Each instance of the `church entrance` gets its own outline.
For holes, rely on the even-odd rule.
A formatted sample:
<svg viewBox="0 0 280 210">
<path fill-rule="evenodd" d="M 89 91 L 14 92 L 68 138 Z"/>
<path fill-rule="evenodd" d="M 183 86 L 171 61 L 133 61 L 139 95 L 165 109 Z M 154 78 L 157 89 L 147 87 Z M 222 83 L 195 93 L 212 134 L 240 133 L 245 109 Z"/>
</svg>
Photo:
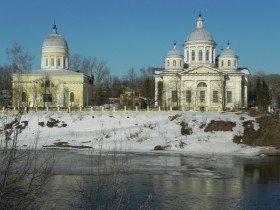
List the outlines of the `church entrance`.
<svg viewBox="0 0 280 210">
<path fill-rule="evenodd" d="M 52 95 L 50 94 L 43 94 L 44 107 L 50 107 L 52 103 Z"/>
</svg>

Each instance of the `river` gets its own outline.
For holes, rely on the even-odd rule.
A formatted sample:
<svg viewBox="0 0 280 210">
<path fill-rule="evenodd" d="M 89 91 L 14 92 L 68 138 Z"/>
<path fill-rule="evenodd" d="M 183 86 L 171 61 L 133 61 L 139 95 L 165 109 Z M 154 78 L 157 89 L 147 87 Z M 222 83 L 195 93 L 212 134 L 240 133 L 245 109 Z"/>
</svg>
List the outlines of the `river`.
<svg viewBox="0 0 280 210">
<path fill-rule="evenodd" d="M 86 155 L 82 152 L 61 150 L 55 152 L 55 162 L 52 176 L 46 187 L 46 192 L 38 201 L 42 209 L 92 209 L 99 208 L 103 209 L 107 206 L 115 210 L 119 205 L 121 209 L 185 209 L 189 210 L 212 209 L 236 210 L 241 209 L 251 210 L 262 209 L 280 209 L 280 158 L 272 157 L 261 157 L 209 155 L 202 155 L 196 154 L 188 155 L 164 153 L 107 153 Z M 96 189 L 100 186 L 99 197 L 94 194 L 92 189 Z M 116 199 L 111 198 L 115 191 L 117 193 Z"/>
</svg>

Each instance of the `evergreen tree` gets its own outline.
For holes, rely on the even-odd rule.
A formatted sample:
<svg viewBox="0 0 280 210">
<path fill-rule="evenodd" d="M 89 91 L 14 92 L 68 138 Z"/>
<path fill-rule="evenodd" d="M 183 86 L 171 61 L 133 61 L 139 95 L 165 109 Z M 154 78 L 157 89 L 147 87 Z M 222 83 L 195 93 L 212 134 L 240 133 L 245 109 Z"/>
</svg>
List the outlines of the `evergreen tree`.
<svg viewBox="0 0 280 210">
<path fill-rule="evenodd" d="M 262 83 L 259 77 L 257 80 L 256 87 L 256 95 L 257 105 L 262 111 L 266 111 L 270 102 L 271 98 L 270 97 L 269 88 L 267 84 L 264 79 L 263 77 L 262 81 Z"/>
</svg>

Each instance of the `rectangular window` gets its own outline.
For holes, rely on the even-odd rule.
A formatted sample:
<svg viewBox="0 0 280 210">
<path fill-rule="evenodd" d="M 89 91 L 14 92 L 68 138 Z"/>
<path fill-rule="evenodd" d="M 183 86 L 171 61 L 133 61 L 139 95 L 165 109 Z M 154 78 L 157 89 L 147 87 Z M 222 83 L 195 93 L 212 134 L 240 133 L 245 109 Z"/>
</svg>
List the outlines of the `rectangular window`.
<svg viewBox="0 0 280 210">
<path fill-rule="evenodd" d="M 218 91 L 213 91 L 213 102 L 216 103 L 218 102 Z"/>
<path fill-rule="evenodd" d="M 54 66 L 54 58 L 51 58 L 51 66 Z"/>
<path fill-rule="evenodd" d="M 167 66 L 168 68 L 170 64 L 169 63 L 169 59 L 167 62 Z"/>
<path fill-rule="evenodd" d="M 60 67 L 61 65 L 61 61 L 59 57 L 57 61 L 57 66 Z"/>
<path fill-rule="evenodd" d="M 52 95 L 50 94 L 43 94 L 43 98 L 44 102 L 52 102 Z"/>
<path fill-rule="evenodd" d="M 48 58 L 46 58 L 45 61 L 45 65 L 47 68 L 48 64 Z"/>
<path fill-rule="evenodd" d="M 227 91 L 226 94 L 226 99 L 227 103 L 232 103 L 232 91 Z"/>
<path fill-rule="evenodd" d="M 191 102 L 191 98 L 192 94 L 191 96 L 191 90 L 187 90 L 186 94 L 186 98 L 187 102 Z"/>
<path fill-rule="evenodd" d="M 177 66 L 176 65 L 176 60 L 173 60 L 173 67 Z"/>
<path fill-rule="evenodd" d="M 177 91 L 172 91 L 172 102 L 177 102 Z"/>
<path fill-rule="evenodd" d="M 228 60 L 228 65 L 230 68 L 231 64 L 231 60 Z"/>
<path fill-rule="evenodd" d="M 205 102 L 205 91 L 200 91 L 200 102 Z"/>
</svg>

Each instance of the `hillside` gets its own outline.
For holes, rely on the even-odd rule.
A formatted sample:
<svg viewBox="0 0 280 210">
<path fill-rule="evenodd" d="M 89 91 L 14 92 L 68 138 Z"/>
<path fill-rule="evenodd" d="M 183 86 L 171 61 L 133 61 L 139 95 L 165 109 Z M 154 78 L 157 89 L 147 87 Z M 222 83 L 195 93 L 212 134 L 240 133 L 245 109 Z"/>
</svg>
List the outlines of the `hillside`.
<svg viewBox="0 0 280 210">
<path fill-rule="evenodd" d="M 33 113 L 23 114 L 19 120 L 20 131 L 17 144 L 24 149 L 37 143 L 37 148 L 53 148 L 82 149 L 86 152 L 88 148 L 108 150 L 114 150 L 130 152 L 151 152 L 155 150 L 164 150 L 170 152 L 177 152 L 187 154 L 195 153 L 212 154 L 243 154 L 256 155 L 265 149 L 257 146 L 271 146 L 271 144 L 259 143 L 264 141 L 269 132 L 269 128 L 263 128 L 263 124 L 268 123 L 262 119 L 257 119 L 246 114 L 242 113 L 233 113 L 227 112 L 223 113 L 179 112 L 84 112 L 66 113 L 50 112 L 46 113 L 34 112 Z M 2 119 L 2 135 L 5 128 L 12 137 L 12 130 L 17 123 L 4 125 Z M 7 122 L 12 122 L 16 116 L 11 113 L 1 113 L 1 119 L 7 117 Z M 279 137 L 279 128 L 278 133 L 272 134 Z"/>
</svg>

